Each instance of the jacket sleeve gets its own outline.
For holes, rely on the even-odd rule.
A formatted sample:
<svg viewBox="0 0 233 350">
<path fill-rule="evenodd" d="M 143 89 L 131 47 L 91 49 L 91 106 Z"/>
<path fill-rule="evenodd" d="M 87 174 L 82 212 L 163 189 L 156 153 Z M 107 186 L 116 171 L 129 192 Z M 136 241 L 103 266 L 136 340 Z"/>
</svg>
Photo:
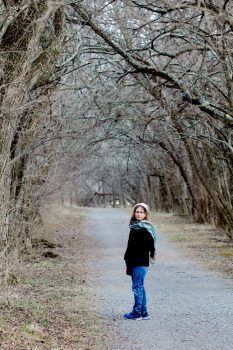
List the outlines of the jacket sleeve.
<svg viewBox="0 0 233 350">
<path fill-rule="evenodd" d="M 125 254 L 124 255 L 124 259 L 126 263 L 127 261 L 128 249 L 127 247 Z"/>
<path fill-rule="evenodd" d="M 150 234 L 150 257 L 153 258 L 154 258 L 156 251 L 155 246 L 155 242 L 152 236 Z"/>
<path fill-rule="evenodd" d="M 124 259 L 127 265 L 127 261 L 129 257 L 129 247 L 131 239 L 131 231 L 129 234 L 128 245 L 127 243 L 127 248 L 124 255 Z"/>
</svg>

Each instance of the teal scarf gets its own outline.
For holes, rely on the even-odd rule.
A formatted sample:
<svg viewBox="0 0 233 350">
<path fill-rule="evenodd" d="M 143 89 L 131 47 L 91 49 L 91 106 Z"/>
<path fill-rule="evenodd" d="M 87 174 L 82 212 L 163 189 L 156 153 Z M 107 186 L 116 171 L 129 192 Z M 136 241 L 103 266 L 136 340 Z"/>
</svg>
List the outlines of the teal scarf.
<svg viewBox="0 0 233 350">
<path fill-rule="evenodd" d="M 156 244 L 156 232 L 153 226 L 150 222 L 145 220 L 140 220 L 142 221 L 131 222 L 133 223 L 129 224 L 130 229 L 136 229 L 136 230 L 138 229 L 145 228 L 151 235 L 154 240 L 154 244 Z"/>
</svg>

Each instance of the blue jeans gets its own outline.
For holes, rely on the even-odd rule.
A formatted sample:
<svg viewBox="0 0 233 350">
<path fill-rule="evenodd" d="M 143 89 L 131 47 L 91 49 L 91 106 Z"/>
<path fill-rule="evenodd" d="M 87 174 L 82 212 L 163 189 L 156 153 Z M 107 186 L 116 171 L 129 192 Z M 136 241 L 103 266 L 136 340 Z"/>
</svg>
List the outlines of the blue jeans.
<svg viewBox="0 0 233 350">
<path fill-rule="evenodd" d="M 131 274 L 132 280 L 132 290 L 134 294 L 134 300 L 135 302 L 133 308 L 133 313 L 140 316 L 148 314 L 147 313 L 146 296 L 146 292 L 144 286 L 144 281 L 148 268 L 149 267 L 143 266 L 134 266 L 132 269 L 132 276 Z"/>
</svg>

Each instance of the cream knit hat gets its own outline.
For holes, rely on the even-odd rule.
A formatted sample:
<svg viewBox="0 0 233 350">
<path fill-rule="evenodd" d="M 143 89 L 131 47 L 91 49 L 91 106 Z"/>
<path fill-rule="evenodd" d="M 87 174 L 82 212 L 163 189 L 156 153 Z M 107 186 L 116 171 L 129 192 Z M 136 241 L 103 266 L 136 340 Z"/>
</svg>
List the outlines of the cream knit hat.
<svg viewBox="0 0 233 350">
<path fill-rule="evenodd" d="M 143 207 L 146 211 L 148 214 L 149 212 L 149 206 L 147 204 L 143 203 L 138 203 L 134 206 L 133 210 L 134 209 L 139 206 Z"/>
</svg>

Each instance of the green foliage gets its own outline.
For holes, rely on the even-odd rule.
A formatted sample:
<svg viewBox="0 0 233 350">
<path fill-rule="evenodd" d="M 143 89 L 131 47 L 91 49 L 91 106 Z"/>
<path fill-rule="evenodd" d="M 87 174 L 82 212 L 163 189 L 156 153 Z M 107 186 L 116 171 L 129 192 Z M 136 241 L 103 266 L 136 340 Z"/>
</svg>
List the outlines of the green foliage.
<svg viewBox="0 0 233 350">
<path fill-rule="evenodd" d="M 39 313 L 43 312 L 44 308 L 44 307 L 37 303 L 33 302 L 29 302 L 25 300 L 22 299 L 22 300 L 15 301 L 13 305 L 14 308 L 19 309 L 29 310 L 33 313 Z"/>
<path fill-rule="evenodd" d="M 177 242 L 186 241 L 188 240 L 186 236 L 184 234 L 180 233 L 173 233 L 169 234 L 169 240 L 172 241 L 176 242 L 177 240 Z"/>
<path fill-rule="evenodd" d="M 233 257 L 233 248 L 224 248 L 226 249 L 222 249 L 220 253 L 220 255 L 227 257 Z"/>
<path fill-rule="evenodd" d="M 31 279 L 29 283 L 30 283 L 32 287 L 44 286 L 48 286 L 49 285 L 49 281 L 41 279 Z"/>
</svg>

